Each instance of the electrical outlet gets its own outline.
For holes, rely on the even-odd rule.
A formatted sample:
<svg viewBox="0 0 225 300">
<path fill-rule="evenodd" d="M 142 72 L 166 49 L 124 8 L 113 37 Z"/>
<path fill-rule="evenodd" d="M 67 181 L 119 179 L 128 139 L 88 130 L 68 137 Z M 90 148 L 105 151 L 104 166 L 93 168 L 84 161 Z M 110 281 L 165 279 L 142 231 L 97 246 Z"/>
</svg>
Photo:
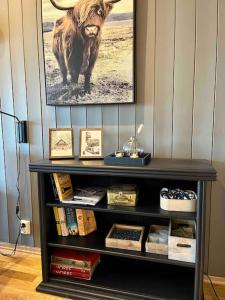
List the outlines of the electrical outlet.
<svg viewBox="0 0 225 300">
<path fill-rule="evenodd" d="M 22 220 L 20 221 L 21 227 L 21 234 L 27 235 L 31 234 L 31 221 L 29 220 Z"/>
</svg>

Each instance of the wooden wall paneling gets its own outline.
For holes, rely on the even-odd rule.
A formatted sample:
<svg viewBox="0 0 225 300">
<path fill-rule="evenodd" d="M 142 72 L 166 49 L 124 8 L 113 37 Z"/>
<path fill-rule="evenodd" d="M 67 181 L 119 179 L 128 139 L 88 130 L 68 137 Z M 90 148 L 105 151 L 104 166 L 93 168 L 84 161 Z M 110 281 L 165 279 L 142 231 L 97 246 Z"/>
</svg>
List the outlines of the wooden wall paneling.
<svg viewBox="0 0 225 300">
<path fill-rule="evenodd" d="M 71 118 L 72 126 L 74 130 L 74 141 L 75 155 L 78 156 L 79 154 L 79 133 L 81 128 L 86 128 L 86 113 L 87 109 L 86 106 L 74 106 L 72 107 L 71 108 Z"/>
<path fill-rule="evenodd" d="M 155 63 L 155 16 L 155 10 L 156 0 L 144 0 L 141 5 L 137 6 L 137 26 L 136 57 L 137 65 L 136 63 L 137 71 L 136 69 L 137 75 L 136 74 L 137 84 L 137 93 L 136 116 L 136 128 L 138 128 L 140 124 L 145 124 L 142 131 L 138 138 L 140 144 L 146 152 L 154 153 L 153 149 L 154 123 L 153 124 L 154 119 L 153 115 L 154 107 L 154 96 L 155 92 L 154 87 Z"/>
<path fill-rule="evenodd" d="M 39 59 L 40 87 L 42 106 L 42 116 L 43 136 L 44 154 L 44 158 L 49 158 L 49 128 L 55 128 L 56 126 L 56 107 L 52 106 L 47 106 L 46 103 L 46 99 L 45 78 L 44 62 L 43 49 L 42 28 L 42 19 L 41 14 L 42 16 L 41 7 L 41 0 L 37 0 L 37 25 L 38 35 L 39 55 Z"/>
<path fill-rule="evenodd" d="M 37 11 L 36 13 L 37 4 L 36 0 L 23 0 L 22 3 L 23 18 L 24 40 L 25 67 L 26 71 L 27 93 L 28 116 L 29 122 L 29 131 L 30 153 L 30 160 L 34 161 L 43 159 L 43 143 L 42 120 L 42 109 L 40 96 L 40 84 L 39 69 L 38 52 L 39 48 L 37 34 Z M 38 198 L 37 179 L 35 174 L 31 174 L 32 207 L 33 209 L 33 231 L 35 246 L 40 245 L 39 226 L 39 217 Z"/>
<path fill-rule="evenodd" d="M 87 106 L 87 128 L 102 128 L 102 106 L 100 105 L 94 105 L 90 106 Z"/>
<path fill-rule="evenodd" d="M 175 0 L 170 0 L 166 1 L 162 0 L 156 0 L 156 45 L 155 68 L 155 96 L 154 119 L 154 149 L 156 157 L 172 157 L 172 114 L 173 108 L 174 86 L 174 44 L 175 22 Z"/>
<path fill-rule="evenodd" d="M 72 127 L 71 118 L 71 107 L 69 106 L 64 106 L 66 107 L 61 106 L 57 106 L 59 107 L 56 107 L 56 127 L 59 128 L 68 128 Z"/>
<path fill-rule="evenodd" d="M 2 116 L 3 139 L 4 141 L 5 165 L 6 187 L 7 195 L 8 215 L 8 219 L 9 241 L 13 243 L 16 239 L 18 234 L 19 228 L 19 223 L 15 215 L 15 211 L 18 193 L 16 188 L 17 174 L 17 153 L 16 134 L 15 121 L 11 118 L 7 116 Z M 13 93 L 11 67 L 10 44 L 9 22 L 8 7 L 8 0 L 2 0 L 1 3 L 0 17 L 1 39 L 0 43 L 1 47 L 0 56 L 0 63 L 1 67 L 0 78 L 1 104 L 1 109 L 9 113 L 14 114 L 14 106 Z"/>
<path fill-rule="evenodd" d="M 105 105 L 107 106 L 103 106 L 102 116 L 103 120 L 103 131 L 104 137 L 103 135 L 104 149 L 104 155 L 107 155 L 112 153 L 118 150 L 118 105 Z"/>
<path fill-rule="evenodd" d="M 23 35 L 22 12 L 21 1 L 8 1 L 9 9 L 9 21 L 10 35 L 11 57 L 12 79 L 14 102 L 15 112 L 16 116 L 18 116 L 20 120 L 27 120 L 26 84 L 25 74 L 24 55 L 23 39 Z M 19 184 L 20 192 L 20 217 L 23 219 L 32 220 L 32 214 L 31 192 L 30 183 L 30 174 L 31 173 L 27 172 L 30 159 L 29 156 L 29 144 L 20 144 L 18 146 L 20 153 L 18 156 L 18 168 L 20 168 L 20 180 Z M 27 245 L 31 246 L 34 244 L 33 239 L 33 235 L 21 235 L 21 243 Z"/>
<path fill-rule="evenodd" d="M 135 105 L 133 104 L 120 104 L 119 107 L 119 147 L 121 150 L 125 142 L 126 143 L 131 136 L 135 136 L 136 126 L 136 122 Z"/>
<path fill-rule="evenodd" d="M 0 171 L 1 169 L 0 176 L 0 226 L 0 240 L 4 242 L 9 242 L 9 237 L 8 218 L 7 206 L 8 200 L 7 202 L 6 185 L 5 162 L 4 145 L 2 127 L 2 116 L 0 116 Z M 0 40 L 2 35 L 0 30 Z M 1 42 L 0 44 L 0 53 L 1 51 Z"/>
<path fill-rule="evenodd" d="M 213 183 L 212 190 L 211 211 L 210 234 L 210 246 L 209 269 L 209 273 L 217 276 L 221 276 L 225 277 L 225 262 L 224 258 L 225 236 L 223 233 L 223 228 L 225 228 L 225 221 L 224 217 L 225 205 L 224 197 L 225 193 L 225 143 L 223 142 L 225 139 L 225 118 L 224 120 L 225 104 L 224 98 L 225 92 L 225 84 L 224 86 L 225 78 L 225 38 L 224 40 L 225 32 L 225 2 L 221 0 L 219 1 L 218 12 L 218 54 L 216 94 L 215 119 L 213 143 L 213 164 L 217 171 L 218 181 Z"/>
<path fill-rule="evenodd" d="M 173 116 L 173 149 L 172 156 L 175 158 L 184 158 L 191 159 L 192 131 L 193 126 L 192 122 L 193 100 L 194 77 L 195 63 L 195 35 L 196 13 L 196 0 L 176 0 L 176 17 L 175 40 L 175 54 L 174 77 L 174 93 Z"/>
<path fill-rule="evenodd" d="M 204 0 L 197 0 L 197 32 L 196 55 L 195 87 L 194 98 L 193 125 L 192 152 L 192 158 L 200 158 L 211 159 L 212 143 L 213 120 L 214 102 L 215 75 L 216 57 L 217 31 L 217 0 L 206 1 Z"/>
</svg>

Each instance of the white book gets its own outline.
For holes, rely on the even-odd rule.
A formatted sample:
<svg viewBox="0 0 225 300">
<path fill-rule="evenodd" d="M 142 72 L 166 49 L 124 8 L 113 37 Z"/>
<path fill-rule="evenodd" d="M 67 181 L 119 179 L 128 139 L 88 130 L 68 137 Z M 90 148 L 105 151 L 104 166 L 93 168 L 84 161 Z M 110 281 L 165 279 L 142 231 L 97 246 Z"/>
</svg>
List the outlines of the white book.
<svg viewBox="0 0 225 300">
<path fill-rule="evenodd" d="M 69 234 L 68 226 L 67 225 L 66 218 L 65 209 L 63 208 L 58 208 L 58 212 L 60 225 L 61 226 L 62 236 L 68 236 Z"/>
</svg>

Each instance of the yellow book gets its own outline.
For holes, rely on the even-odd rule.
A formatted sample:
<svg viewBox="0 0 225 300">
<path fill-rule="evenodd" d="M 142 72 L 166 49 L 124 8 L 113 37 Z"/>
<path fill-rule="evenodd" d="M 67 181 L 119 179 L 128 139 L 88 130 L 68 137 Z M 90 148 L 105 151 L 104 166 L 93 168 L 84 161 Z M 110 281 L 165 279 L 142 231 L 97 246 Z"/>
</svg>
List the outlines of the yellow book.
<svg viewBox="0 0 225 300">
<path fill-rule="evenodd" d="M 66 219 L 65 210 L 63 207 L 59 207 L 61 208 L 58 208 L 59 219 L 62 233 L 62 236 L 68 236 L 69 234 L 69 232 Z"/>
<path fill-rule="evenodd" d="M 57 207 L 53 207 L 54 215 L 56 224 L 57 230 L 58 235 L 61 236 L 62 234 L 62 232 L 59 218 L 58 209 Z"/>
<path fill-rule="evenodd" d="M 78 225 L 79 235 L 84 236 L 97 230 L 97 228 L 95 216 L 93 211 L 91 210 L 76 209 L 77 221 Z"/>
<path fill-rule="evenodd" d="M 55 173 L 53 173 L 53 175 L 57 190 L 60 202 L 61 201 L 68 200 L 72 200 L 74 195 L 72 183 L 71 178 L 69 174 Z"/>
</svg>

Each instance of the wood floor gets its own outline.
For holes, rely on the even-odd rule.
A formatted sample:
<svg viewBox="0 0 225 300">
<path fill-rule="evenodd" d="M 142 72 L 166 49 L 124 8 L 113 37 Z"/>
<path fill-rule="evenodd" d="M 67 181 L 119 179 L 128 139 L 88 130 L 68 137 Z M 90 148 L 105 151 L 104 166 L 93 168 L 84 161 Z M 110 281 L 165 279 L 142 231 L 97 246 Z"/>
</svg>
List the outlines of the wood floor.
<svg viewBox="0 0 225 300">
<path fill-rule="evenodd" d="M 66 299 L 39 293 L 35 292 L 35 288 L 41 280 L 41 269 L 40 254 L 39 249 L 33 248 L 19 247 L 18 251 L 14 257 L 5 257 L 0 255 L 0 300 L 41 300 Z M 221 278 L 211 277 L 205 277 L 204 284 L 204 290 L 205 300 L 225 300 L 225 279 Z M 10 248 L 6 245 L 0 243 L 0 251 L 9 253 Z M 216 292 L 218 296 L 215 295 Z"/>
</svg>

